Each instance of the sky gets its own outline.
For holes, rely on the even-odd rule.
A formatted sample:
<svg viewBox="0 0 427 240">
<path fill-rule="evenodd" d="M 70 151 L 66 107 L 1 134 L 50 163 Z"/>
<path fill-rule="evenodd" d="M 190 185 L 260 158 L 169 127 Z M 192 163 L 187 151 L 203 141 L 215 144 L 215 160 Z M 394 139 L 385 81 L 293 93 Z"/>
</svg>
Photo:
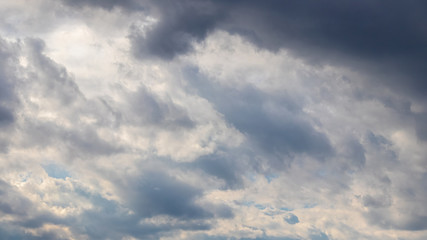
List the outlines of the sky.
<svg viewBox="0 0 427 240">
<path fill-rule="evenodd" d="M 153 239 L 234 240 L 240 239 L 293 240 L 298 239 L 321 240 L 357 239 L 418 240 L 427 238 L 427 1 L 331 0 L 244 0 L 13 0 L 0 3 L 0 239 L 79 239 L 106 239 L 117 240 Z"/>
</svg>

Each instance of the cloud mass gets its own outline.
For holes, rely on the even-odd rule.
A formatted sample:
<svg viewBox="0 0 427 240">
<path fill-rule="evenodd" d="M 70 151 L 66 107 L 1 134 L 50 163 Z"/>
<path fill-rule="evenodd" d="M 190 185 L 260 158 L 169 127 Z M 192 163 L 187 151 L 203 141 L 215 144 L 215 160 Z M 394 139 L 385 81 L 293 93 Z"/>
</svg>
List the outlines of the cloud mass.
<svg viewBox="0 0 427 240">
<path fill-rule="evenodd" d="M 297 1 L 132 0 L 24 1 L 0 2 L 0 133 L 0 239 L 400 239 L 420 240 L 427 238 L 427 145 L 426 51 L 427 35 L 425 29 L 427 5 L 422 1 Z"/>
</svg>

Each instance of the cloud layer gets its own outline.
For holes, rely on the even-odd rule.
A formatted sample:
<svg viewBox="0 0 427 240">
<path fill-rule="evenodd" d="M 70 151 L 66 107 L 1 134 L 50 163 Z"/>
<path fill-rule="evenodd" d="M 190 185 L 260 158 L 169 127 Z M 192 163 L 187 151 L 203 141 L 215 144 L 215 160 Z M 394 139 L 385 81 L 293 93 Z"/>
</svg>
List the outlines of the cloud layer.
<svg viewBox="0 0 427 240">
<path fill-rule="evenodd" d="M 212 1 L 208 0 L 162 1 L 138 0 L 116 1 L 67 1 L 35 0 L 29 4 L 23 0 L 0 4 L 0 90 L 0 222 L 0 239 L 15 239 L 424 239 L 427 235 L 427 168 L 427 112 L 425 92 L 426 33 L 424 29 L 426 4 L 421 1 L 381 3 L 377 1 L 308 1 L 304 3 L 289 1 Z"/>
</svg>

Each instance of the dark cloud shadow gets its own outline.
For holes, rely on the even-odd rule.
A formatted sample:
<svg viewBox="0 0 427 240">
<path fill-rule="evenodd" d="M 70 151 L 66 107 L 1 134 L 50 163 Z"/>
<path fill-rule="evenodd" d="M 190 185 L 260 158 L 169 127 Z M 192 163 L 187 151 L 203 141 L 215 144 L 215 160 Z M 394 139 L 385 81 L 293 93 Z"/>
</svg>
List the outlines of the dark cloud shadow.
<svg viewBox="0 0 427 240">
<path fill-rule="evenodd" d="M 332 156 L 334 151 L 326 135 L 314 129 L 307 117 L 301 110 L 303 108 L 297 102 L 290 98 L 284 93 L 279 96 L 270 95 L 250 86 L 243 87 L 242 89 L 235 89 L 222 86 L 206 79 L 206 77 L 198 73 L 196 68 L 187 69 L 187 78 L 193 88 L 195 88 L 199 95 L 205 98 L 214 105 L 217 110 L 224 115 L 225 119 L 240 131 L 244 133 L 253 144 L 266 154 L 277 157 L 281 162 L 285 159 L 290 159 L 296 154 L 306 154 L 320 160 L 324 160 L 327 156 Z"/>
<path fill-rule="evenodd" d="M 247 169 L 244 168 L 248 165 L 244 163 L 236 156 L 225 156 L 218 154 L 212 154 L 210 155 L 203 156 L 192 162 L 184 165 L 191 169 L 201 169 L 205 173 L 216 178 L 224 181 L 224 189 L 238 189 L 243 187 L 243 181 L 242 177 Z"/>
<path fill-rule="evenodd" d="M 140 179 L 129 179 L 121 189 L 119 190 L 130 206 L 142 217 L 151 217 L 161 215 L 169 215 L 177 218 L 190 219 L 201 219 L 213 217 L 212 213 L 207 211 L 195 203 L 195 200 L 202 195 L 202 191 L 160 172 L 145 172 Z"/>
</svg>

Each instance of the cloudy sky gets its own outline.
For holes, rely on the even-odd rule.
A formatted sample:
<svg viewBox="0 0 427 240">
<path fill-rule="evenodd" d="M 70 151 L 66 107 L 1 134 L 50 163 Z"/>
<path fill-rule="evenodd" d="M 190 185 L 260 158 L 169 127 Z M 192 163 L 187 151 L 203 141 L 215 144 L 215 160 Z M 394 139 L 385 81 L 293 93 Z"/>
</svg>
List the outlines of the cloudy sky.
<svg viewBox="0 0 427 240">
<path fill-rule="evenodd" d="M 300 239 L 322 240 L 347 239 L 421 240 L 427 237 L 427 1 L 327 0 L 288 1 L 281 0 L 15 0 L 0 2 L 0 239 L 187 239 L 200 240 L 245 239 L 289 240 Z"/>
</svg>

